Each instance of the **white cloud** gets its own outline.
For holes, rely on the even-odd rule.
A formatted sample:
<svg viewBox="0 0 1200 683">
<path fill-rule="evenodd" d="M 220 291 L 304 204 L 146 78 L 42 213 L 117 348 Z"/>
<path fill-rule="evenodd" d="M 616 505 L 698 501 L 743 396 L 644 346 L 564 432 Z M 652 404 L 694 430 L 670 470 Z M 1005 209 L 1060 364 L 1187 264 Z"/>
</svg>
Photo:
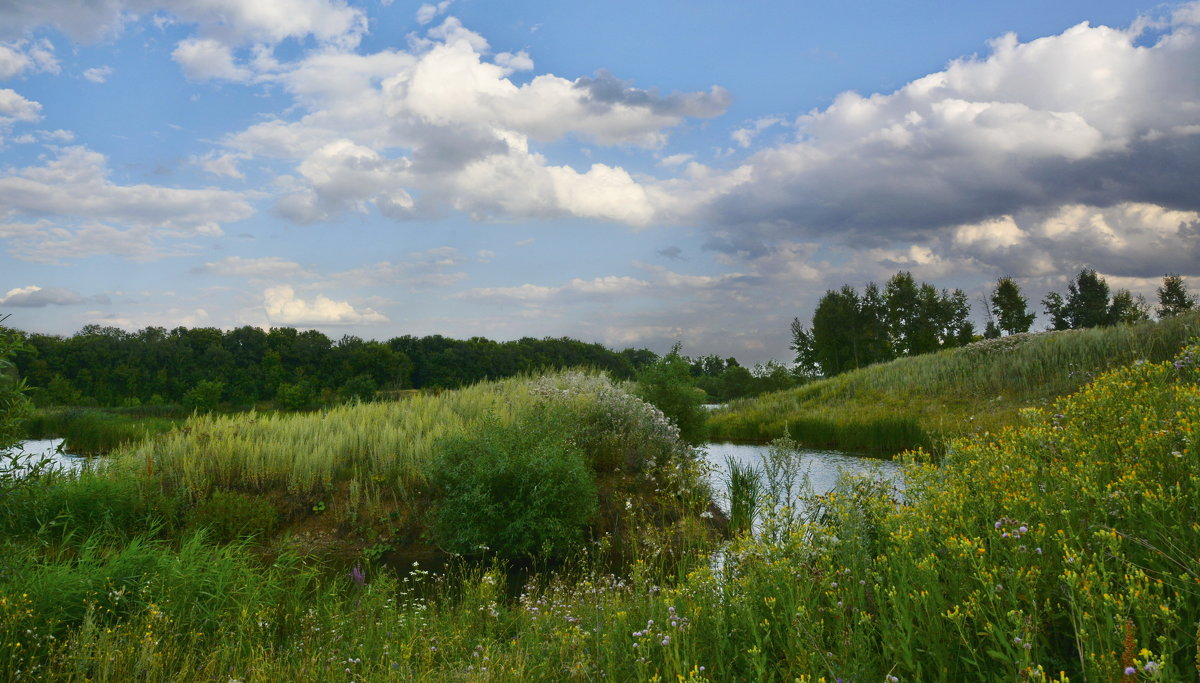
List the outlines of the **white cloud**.
<svg viewBox="0 0 1200 683">
<path fill-rule="evenodd" d="M 435 4 L 429 3 L 422 4 L 418 9 L 416 13 L 416 19 L 419 24 L 424 25 L 428 24 L 434 20 L 439 15 L 444 14 L 453 1 L 451 0 L 444 0 Z"/>
<path fill-rule="evenodd" d="M 0 126 L 10 125 L 14 122 L 37 122 L 41 117 L 41 104 L 25 98 L 11 89 L 0 89 Z"/>
<path fill-rule="evenodd" d="M 448 287 L 466 279 L 468 274 L 459 270 L 466 260 L 455 248 L 446 246 L 408 254 L 406 260 L 398 262 L 381 262 L 357 268 L 334 275 L 333 279 L 347 286 L 357 287 L 402 285 L 412 289 L 423 289 Z"/>
<path fill-rule="evenodd" d="M 91 82 L 99 84 L 106 82 L 109 76 L 113 73 L 113 69 L 108 66 L 88 68 L 82 74 L 85 79 Z"/>
<path fill-rule="evenodd" d="M 889 94 L 842 93 L 830 107 L 799 117 L 794 141 L 761 149 L 734 170 L 698 173 L 647 188 L 659 206 L 670 207 L 679 220 L 703 220 L 720 229 L 739 231 L 732 248 L 744 248 L 747 243 L 825 234 L 845 239 L 908 239 L 1027 210 L 1049 211 L 1062 204 L 1106 205 L 1116 202 L 1150 202 L 1177 209 L 1200 209 L 1200 131 L 1195 103 L 1200 100 L 1195 64 L 1200 63 L 1200 32 L 1177 24 L 1167 29 L 1151 44 L 1141 44 L 1137 31 L 1080 24 L 1060 34 L 1023 43 L 1011 34 L 994 40 L 989 55 L 955 60 L 944 70 L 918 79 Z M 751 143 L 750 128 L 740 140 Z"/>
<path fill-rule="evenodd" d="M 410 52 L 385 51 L 368 55 L 314 53 L 277 76 L 306 113 L 293 122 L 277 120 L 259 123 L 225 140 L 230 150 L 299 161 L 299 177 L 282 182 L 288 191 L 277 207 L 279 213 L 299 223 L 329 220 L 346 211 L 364 211 L 373 206 L 394 219 L 429 217 L 448 206 L 481 219 L 574 216 L 647 225 L 658 210 L 640 183 L 622 168 L 599 163 L 585 169 L 554 165 L 529 147 L 532 141 L 554 141 L 574 134 L 604 144 L 661 146 L 670 129 L 690 117 L 716 116 L 728 105 L 728 95 L 718 87 L 706 92 L 665 94 L 638 89 L 607 74 L 571 80 L 544 73 L 519 86 L 508 78 L 513 69 L 533 67 L 526 53 L 503 55 L 487 60 L 487 42 L 451 16 L 416 42 Z"/>
<path fill-rule="evenodd" d="M 341 0 L 256 0 L 250 3 L 239 0 L 88 0 L 40 0 L 36 2 L 0 3 L 0 37 L 18 38 L 40 26 L 52 26 L 63 31 L 76 40 L 90 42 L 119 33 L 127 23 L 138 18 L 154 15 L 158 24 L 182 22 L 197 25 L 200 31 L 230 44 L 268 43 L 276 44 L 286 39 L 311 36 L 319 41 L 352 48 L 367 29 L 365 13 Z"/>
<path fill-rule="evenodd" d="M 0 306 L 19 307 L 44 307 L 52 305 L 74 305 L 83 303 L 87 300 L 77 293 L 67 289 L 58 287 L 44 288 L 34 285 L 12 289 L 0 297 Z"/>
<path fill-rule="evenodd" d="M 753 141 L 762 131 L 779 124 L 784 123 L 784 119 L 777 117 L 766 117 L 755 120 L 751 125 L 736 130 L 731 134 L 731 138 L 742 148 L 746 148 L 750 147 Z"/>
<path fill-rule="evenodd" d="M 206 171 L 215 175 L 243 179 L 244 175 L 238 166 L 238 162 L 252 158 L 249 154 L 241 153 L 228 153 L 210 152 L 202 156 L 191 158 L 192 163 L 196 164 Z"/>
<path fill-rule="evenodd" d="M 250 69 L 236 65 L 231 46 L 216 40 L 191 38 L 181 41 L 172 53 L 172 58 L 179 63 L 188 79 L 199 81 L 214 79 L 222 79 L 237 82 L 249 82 L 254 74 Z"/>
<path fill-rule="evenodd" d="M 15 169 L 0 177 L 0 213 L 69 217 L 92 221 L 111 221 L 131 225 L 219 236 L 222 223 L 244 219 L 253 213 L 245 194 L 214 189 L 183 189 L 143 184 L 119 185 L 109 180 L 104 156 L 85 147 L 76 146 L 59 149 L 57 157 L 43 165 Z"/>
<path fill-rule="evenodd" d="M 164 247 L 163 240 L 222 235 L 222 224 L 247 218 L 254 213 L 246 194 L 214 189 L 183 189 L 144 184 L 120 185 L 109 180 L 104 156 L 84 147 L 58 148 L 56 157 L 42 165 L 11 169 L 0 176 L 0 216 L 32 218 L 38 222 L 9 222 L 0 233 L 11 237 L 9 251 L 20 258 L 46 263 L 101 254 L 117 254 L 133 260 L 144 261 L 189 251 L 189 246 Z"/>
<path fill-rule="evenodd" d="M 285 285 L 267 288 L 264 293 L 264 308 L 271 325 L 342 325 L 379 323 L 387 320 L 383 315 L 369 308 L 358 311 L 349 302 L 333 300 L 320 295 L 311 300 L 297 298 L 292 287 Z"/>
<path fill-rule="evenodd" d="M 60 70 L 60 66 L 54 54 L 54 48 L 51 42 L 45 38 L 37 40 L 19 40 L 4 42 L 0 42 L 0 80 L 11 78 L 21 75 L 28 70 L 58 74 Z"/>
<path fill-rule="evenodd" d="M 1086 265 L 1107 274 L 1146 278 L 1160 277 L 1166 272 L 1200 276 L 1200 212 L 1170 210 L 1153 204 L 1127 202 L 1105 207 L 1073 204 L 1042 212 L 1024 212 L 957 227 L 941 250 L 950 255 L 965 256 L 998 271 L 1018 276 L 1039 277 L 1075 272 Z"/>
<path fill-rule="evenodd" d="M 314 275 L 297 263 L 278 257 L 245 258 L 238 256 L 232 256 L 221 260 L 208 263 L 193 270 L 198 273 L 232 277 L 242 277 L 258 279 L 310 278 Z"/>
</svg>

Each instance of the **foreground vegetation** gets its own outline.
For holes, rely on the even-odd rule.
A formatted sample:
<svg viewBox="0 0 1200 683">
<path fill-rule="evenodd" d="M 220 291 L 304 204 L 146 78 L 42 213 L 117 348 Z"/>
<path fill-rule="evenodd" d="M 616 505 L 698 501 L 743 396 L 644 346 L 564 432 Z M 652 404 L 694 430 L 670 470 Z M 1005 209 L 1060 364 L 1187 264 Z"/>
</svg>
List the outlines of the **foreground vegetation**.
<svg viewBox="0 0 1200 683">
<path fill-rule="evenodd" d="M 1159 361 L 1172 357 L 1187 339 L 1200 333 L 1200 313 L 1193 312 L 1143 324 L 1006 336 L 936 353 L 904 358 L 855 370 L 793 389 L 733 403 L 709 416 L 709 437 L 719 440 L 766 442 L 785 433 L 809 446 L 893 452 L 919 447 L 939 450 L 947 437 L 992 431 L 1016 422 L 1024 407 L 1045 405 L 1052 398 L 1076 391 L 1102 371 L 1141 360 Z"/>
<path fill-rule="evenodd" d="M 1021 413 L 1021 425 L 952 441 L 937 465 L 921 452 L 908 456 L 903 500 L 878 480 L 847 479 L 831 494 L 812 499 L 804 514 L 772 504 L 758 536 L 740 535 L 728 546 L 677 543 L 681 526 L 654 523 L 658 509 L 644 497 L 630 503 L 639 530 L 619 573 L 604 558 L 605 536 L 600 535 L 511 594 L 501 559 L 453 565 L 443 573 L 399 572 L 365 558 L 351 565 L 318 561 L 294 544 L 220 538 L 220 520 L 182 522 L 214 491 L 240 491 L 248 502 L 281 483 L 295 491 L 332 491 L 380 472 L 405 486 L 419 472 L 434 482 L 439 454 L 341 456 L 329 470 L 310 462 L 303 451 L 339 438 L 334 424 L 346 415 L 267 424 L 207 418 L 153 450 L 143 446 L 106 474 L 5 482 L 0 580 L 0 676 L 14 680 L 538 680 L 597 679 L 945 681 L 982 680 L 1186 680 L 1196 677 L 1200 651 L 1200 526 L 1180 511 L 1200 509 L 1200 345 L 1194 344 L 1167 362 L 1133 364 L 1102 375 L 1073 396 Z M 222 444 L 272 429 L 295 432 L 293 469 L 263 443 L 239 461 Z M 429 420 L 457 420 L 472 414 L 471 402 L 503 407 L 520 395 L 511 384 L 461 397 Z M 534 384 L 531 405 L 540 391 L 594 406 L 598 386 L 578 392 L 560 379 Z M 470 447 L 489 449 L 514 436 L 502 429 Z M 468 420 L 458 439 L 490 426 Z M 546 448 L 570 449 L 553 438 Z"/>
</svg>

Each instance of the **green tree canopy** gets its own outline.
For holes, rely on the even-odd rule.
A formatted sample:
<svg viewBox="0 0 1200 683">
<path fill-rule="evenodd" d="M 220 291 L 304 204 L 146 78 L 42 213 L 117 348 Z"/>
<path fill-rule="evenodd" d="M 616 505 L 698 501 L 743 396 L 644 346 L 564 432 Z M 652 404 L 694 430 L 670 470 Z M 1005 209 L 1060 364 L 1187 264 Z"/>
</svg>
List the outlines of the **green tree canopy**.
<svg viewBox="0 0 1200 683">
<path fill-rule="evenodd" d="M 989 299 L 991 310 L 996 320 L 995 324 L 998 329 L 1008 334 L 1023 333 L 1028 331 L 1037 315 L 1027 310 L 1028 303 L 1014 279 L 1010 277 L 1002 277 L 998 281 Z"/>
<path fill-rule="evenodd" d="M 850 285 L 826 292 L 817 305 L 809 329 L 797 318 L 792 323 L 792 349 L 796 351 L 797 374 L 819 374 L 830 376 L 904 355 L 915 355 L 970 343 L 974 338 L 974 328 L 969 319 L 970 308 L 966 294 L 961 290 L 939 290 L 927 283 L 918 284 L 909 272 L 899 272 L 882 287 L 870 282 L 861 295 Z"/>
<path fill-rule="evenodd" d="M 1157 289 L 1158 301 L 1156 312 L 1160 319 L 1170 317 L 1195 309 L 1197 305 L 1196 298 L 1190 295 L 1181 276 L 1177 274 L 1166 274 L 1163 279 L 1162 285 Z"/>
</svg>

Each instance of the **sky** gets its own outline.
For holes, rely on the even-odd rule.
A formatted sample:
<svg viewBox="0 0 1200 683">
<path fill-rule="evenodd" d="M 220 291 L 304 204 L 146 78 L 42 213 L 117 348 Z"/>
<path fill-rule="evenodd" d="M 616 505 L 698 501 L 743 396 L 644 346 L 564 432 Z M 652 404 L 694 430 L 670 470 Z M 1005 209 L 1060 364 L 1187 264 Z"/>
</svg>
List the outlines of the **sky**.
<svg viewBox="0 0 1200 683">
<path fill-rule="evenodd" d="M 1086 266 L 1151 301 L 1164 273 L 1181 274 L 1193 292 L 1200 292 L 1200 2 L 1155 4 L 1106 0 L 943 2 L 652 1 L 444 0 L 434 4 L 381 0 L 0 0 L 0 314 L 20 330 L 69 335 L 90 323 L 121 328 L 290 326 L 378 340 L 407 334 L 508 339 L 551 336 L 665 351 L 678 340 L 687 354 L 788 361 L 791 319 L 808 320 L 825 290 L 883 281 L 901 269 L 937 286 L 967 291 L 982 326 L 982 299 L 999 276 L 1014 276 L 1033 306 Z"/>
</svg>

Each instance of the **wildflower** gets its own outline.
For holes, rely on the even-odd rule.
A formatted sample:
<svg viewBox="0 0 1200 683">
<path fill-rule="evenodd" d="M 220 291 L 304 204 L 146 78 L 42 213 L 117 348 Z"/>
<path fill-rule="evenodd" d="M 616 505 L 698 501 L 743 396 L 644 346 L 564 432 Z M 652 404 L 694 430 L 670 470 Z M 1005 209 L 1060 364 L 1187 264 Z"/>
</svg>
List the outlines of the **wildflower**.
<svg viewBox="0 0 1200 683">
<path fill-rule="evenodd" d="M 360 565 L 356 564 L 351 570 L 349 575 L 355 585 L 361 587 L 365 585 L 365 574 Z"/>
<path fill-rule="evenodd" d="M 1146 662 L 1143 666 L 1143 670 L 1151 674 L 1155 673 L 1159 669 L 1159 664 L 1152 660 Z"/>
<path fill-rule="evenodd" d="M 1136 674 L 1136 668 L 1132 666 L 1127 666 L 1124 671 L 1125 676 L 1132 676 Z"/>
</svg>

